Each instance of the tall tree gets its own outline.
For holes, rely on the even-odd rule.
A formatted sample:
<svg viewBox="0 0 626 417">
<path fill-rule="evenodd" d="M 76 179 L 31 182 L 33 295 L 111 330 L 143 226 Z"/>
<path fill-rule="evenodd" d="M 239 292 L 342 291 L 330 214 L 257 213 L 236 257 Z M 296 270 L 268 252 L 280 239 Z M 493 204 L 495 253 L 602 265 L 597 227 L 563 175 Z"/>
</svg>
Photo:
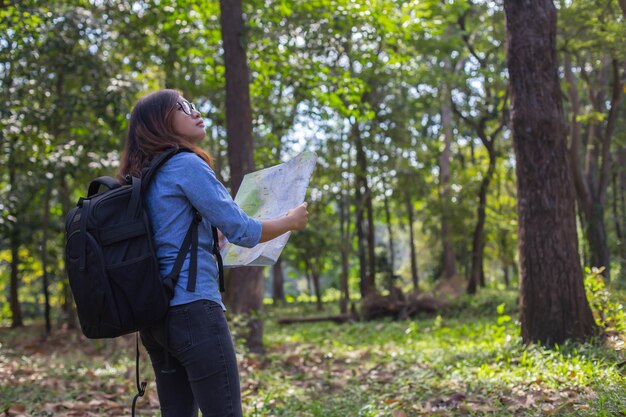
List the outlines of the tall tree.
<svg viewBox="0 0 626 417">
<path fill-rule="evenodd" d="M 221 25 L 224 53 L 226 88 L 226 124 L 227 130 L 231 193 L 235 195 L 245 174 L 254 171 L 252 125 L 252 114 L 249 91 L 249 71 L 246 58 L 245 41 L 245 30 L 241 0 L 220 0 Z M 226 301 L 234 313 L 249 314 L 247 344 L 252 351 L 262 350 L 263 324 L 261 318 L 255 317 L 253 313 L 261 310 L 264 290 L 263 270 L 260 266 L 232 269 L 228 275 Z"/>
<path fill-rule="evenodd" d="M 44 315 L 46 332 L 49 334 L 51 331 L 50 302 L 49 290 L 48 257 L 48 241 L 50 218 L 50 203 L 52 191 L 52 186 L 53 182 L 50 181 L 46 188 L 46 193 L 44 199 L 42 218 L 43 218 L 42 224 L 43 234 L 41 242 L 41 254 L 42 276 L 42 287 L 44 298 Z"/>
<path fill-rule="evenodd" d="M 624 220 L 626 220 L 626 171 L 624 167 L 626 167 L 626 148 L 621 146 L 617 154 L 617 165 L 622 168 L 618 173 L 614 173 L 613 180 L 613 201 L 612 208 L 615 226 L 616 236 L 619 243 L 620 270 L 626 271 L 626 239 L 624 226 Z"/>
<path fill-rule="evenodd" d="M 456 92 L 458 104 L 453 100 L 453 110 L 470 127 L 472 159 L 475 155 L 473 145 L 475 135 L 479 139 L 487 153 L 489 167 L 482 173 L 478 193 L 478 201 L 476 221 L 473 233 L 470 270 L 467 288 L 467 292 L 471 294 L 475 293 L 478 285 L 485 286 L 484 253 L 486 243 L 487 200 L 488 192 L 497 168 L 497 153 L 496 140 L 506 124 L 506 107 L 508 99 L 505 92 L 507 84 L 504 73 L 503 52 L 500 46 L 504 27 L 496 21 L 486 26 L 481 20 L 485 18 L 485 11 L 473 4 L 458 20 L 467 52 L 464 75 L 467 79 L 463 88 Z M 494 21 L 503 15 L 500 11 L 493 17 Z M 481 88 L 471 87 L 479 81 Z"/>
<path fill-rule="evenodd" d="M 439 192 L 441 208 L 441 232 L 443 263 L 442 279 L 452 279 L 457 274 L 456 263 L 456 259 L 450 225 L 451 221 L 451 205 L 450 162 L 452 157 L 451 148 L 453 139 L 452 122 L 452 111 L 450 94 L 448 86 L 443 86 L 441 93 L 441 109 L 442 131 L 443 149 L 439 157 Z M 451 66 L 447 64 L 448 69 L 451 70 Z"/>
<path fill-rule="evenodd" d="M 521 270 L 521 291 L 520 300 L 522 335 L 524 342 L 561 343 L 568 339 L 586 340 L 594 333 L 595 325 L 585 294 L 578 251 L 573 186 L 565 139 L 564 124 L 556 54 L 556 9 L 551 0 L 504 0 L 508 46 L 507 58 L 511 87 L 511 121 L 516 159 L 519 226 L 519 254 Z"/>
<path fill-rule="evenodd" d="M 23 323 L 22 313 L 20 305 L 18 293 L 19 277 L 19 270 L 20 262 L 19 251 L 21 240 L 21 233 L 19 221 L 14 221 L 11 228 L 10 233 L 11 262 L 10 265 L 10 305 L 12 316 L 11 328 L 22 327 Z M 8 164 L 9 176 L 9 186 L 11 190 L 17 189 L 16 176 L 16 169 L 15 156 L 16 152 L 15 139 L 10 139 L 9 160 Z M 17 220 L 18 212 L 13 210 L 11 217 Z"/>
<path fill-rule="evenodd" d="M 613 168 L 613 160 L 618 158 L 613 147 L 615 132 L 619 132 L 619 113 L 623 95 L 624 64 L 626 57 L 621 46 L 626 38 L 621 12 L 613 5 L 596 0 L 582 0 L 571 4 L 562 4 L 560 16 L 566 22 L 559 31 L 561 41 L 559 50 L 565 51 L 563 65 L 569 101 L 570 123 L 570 155 L 582 224 L 588 244 L 588 254 L 590 266 L 605 268 L 604 276 L 610 278 L 611 262 L 609 242 L 610 228 L 604 220 Z"/>
<path fill-rule="evenodd" d="M 354 144 L 356 155 L 356 173 L 355 196 L 354 201 L 356 205 L 356 220 L 361 276 L 360 288 L 362 297 L 376 293 L 376 287 L 374 257 L 374 226 L 372 198 L 372 192 L 367 174 L 368 168 L 368 163 L 358 119 L 354 124 L 351 130 L 351 138 Z M 365 221 L 365 215 L 367 215 L 367 221 Z"/>
</svg>

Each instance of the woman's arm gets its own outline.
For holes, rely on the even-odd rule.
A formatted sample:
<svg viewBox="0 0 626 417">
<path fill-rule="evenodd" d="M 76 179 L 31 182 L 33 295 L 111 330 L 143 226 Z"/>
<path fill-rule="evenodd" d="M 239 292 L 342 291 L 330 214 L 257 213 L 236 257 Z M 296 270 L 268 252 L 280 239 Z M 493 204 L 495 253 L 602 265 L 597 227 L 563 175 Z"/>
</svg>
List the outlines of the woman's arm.
<svg viewBox="0 0 626 417">
<path fill-rule="evenodd" d="M 305 202 L 300 205 L 288 211 L 287 216 L 275 219 L 261 221 L 262 229 L 259 243 L 265 242 L 273 239 L 287 232 L 295 230 L 303 230 L 307 224 L 308 220 L 307 203 Z"/>
<path fill-rule="evenodd" d="M 252 247 L 258 243 L 273 239 L 289 231 L 303 229 L 308 222 L 307 204 L 304 203 L 288 211 L 287 215 L 281 218 L 262 221 L 251 218 L 238 207 L 224 186 L 216 177 L 212 169 L 201 159 L 194 154 L 188 153 L 181 153 L 172 158 L 160 171 L 161 176 L 165 171 L 183 192 L 193 207 L 199 211 L 202 217 L 218 228 L 230 242 L 243 247 Z"/>
</svg>

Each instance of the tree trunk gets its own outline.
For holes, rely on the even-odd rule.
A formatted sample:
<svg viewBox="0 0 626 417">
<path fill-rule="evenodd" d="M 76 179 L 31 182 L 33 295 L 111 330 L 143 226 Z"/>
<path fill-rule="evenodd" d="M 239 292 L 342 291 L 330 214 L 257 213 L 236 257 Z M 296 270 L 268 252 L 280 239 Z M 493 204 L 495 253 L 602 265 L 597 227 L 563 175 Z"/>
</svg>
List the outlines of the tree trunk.
<svg viewBox="0 0 626 417">
<path fill-rule="evenodd" d="M 503 230 L 499 230 L 500 244 L 501 258 L 500 260 L 502 264 L 503 274 L 503 278 L 506 289 L 510 288 L 510 264 L 508 254 L 507 231 Z"/>
<path fill-rule="evenodd" d="M 572 179 L 565 140 L 565 133 L 556 55 L 556 9 L 550 0 L 504 0 L 508 47 L 507 56 L 511 93 L 511 120 L 516 162 L 518 196 L 520 279 L 520 301 L 522 336 L 524 343 L 560 344 L 568 339 L 586 340 L 594 334 L 595 324 L 586 298 L 577 244 L 575 209 Z"/>
<path fill-rule="evenodd" d="M 355 222 L 357 239 L 357 246 L 359 265 L 359 270 L 360 278 L 359 285 L 361 297 L 365 298 L 369 292 L 368 284 L 368 280 L 366 252 L 366 242 L 363 228 L 364 218 L 364 206 L 362 200 L 361 188 L 357 185 L 355 188 L 356 218 Z"/>
<path fill-rule="evenodd" d="M 352 242 L 350 238 L 350 227 L 349 204 L 344 196 L 342 190 L 342 194 L 339 199 L 339 216 L 341 235 L 341 258 L 342 262 L 341 267 L 342 268 L 339 286 L 340 292 L 340 311 L 342 314 L 346 314 L 348 310 L 348 304 L 350 300 L 349 291 L 349 258 L 351 250 Z"/>
<path fill-rule="evenodd" d="M 311 273 L 316 299 L 316 305 L 317 311 L 322 311 L 323 309 L 320 284 L 320 277 L 319 268 L 314 264 L 311 269 Z M 317 262 L 313 259 L 313 263 Z"/>
<path fill-rule="evenodd" d="M 413 291 L 415 294 L 419 293 L 419 281 L 418 268 L 415 247 L 414 224 L 414 212 L 413 205 L 409 191 L 405 189 L 405 201 L 408 219 L 409 233 L 410 256 L 411 270 L 411 278 L 413 286 Z"/>
<path fill-rule="evenodd" d="M 46 333 L 50 334 L 51 330 L 50 309 L 49 289 L 48 262 L 47 251 L 49 230 L 50 208 L 50 202 L 52 190 L 52 181 L 47 186 L 46 193 L 44 198 L 43 217 L 42 225 L 43 231 L 41 246 L 42 282 L 44 298 L 44 316 Z"/>
<path fill-rule="evenodd" d="M 564 74 L 569 86 L 568 92 L 572 116 L 570 124 L 570 155 L 579 206 L 584 216 L 585 223 L 585 236 L 587 240 L 590 266 L 606 268 L 603 275 L 610 280 L 610 254 L 608 246 L 604 216 L 607 192 L 609 183 L 612 163 L 610 149 L 617 116 L 623 93 L 623 84 L 620 78 L 619 66 L 616 60 L 605 57 L 604 61 L 605 65 L 598 78 L 599 87 L 596 92 L 588 75 L 582 70 L 582 75 L 589 87 L 589 94 L 594 111 L 600 113 L 607 111 L 604 90 L 609 84 L 608 78 L 611 70 L 613 74 L 611 90 L 610 106 L 608 110 L 606 124 L 603 132 L 593 121 L 589 124 L 588 143 L 585 150 L 585 167 L 581 163 L 581 123 L 578 119 L 580 112 L 580 103 L 570 55 L 566 54 L 564 60 Z M 584 68 L 585 63 L 579 65 Z"/>
<path fill-rule="evenodd" d="M 285 300 L 284 287 L 284 277 L 282 265 L 282 258 L 279 258 L 273 266 L 272 269 L 272 283 L 273 293 L 272 291 L 273 302 L 276 304 L 284 304 Z"/>
<path fill-rule="evenodd" d="M 252 124 L 252 117 L 249 90 L 249 70 L 246 59 L 246 52 L 243 46 L 243 39 L 244 23 L 242 15 L 242 5 L 240 0 L 220 0 L 221 18 L 221 28 L 223 41 L 225 68 L 226 92 L 226 123 L 228 143 L 228 158 L 231 171 L 230 176 L 231 191 L 234 196 L 245 174 L 254 171 Z"/>
<path fill-rule="evenodd" d="M 489 158 L 489 164 L 488 169 L 481 182 L 479 193 L 479 202 L 477 210 L 477 220 L 473 235 L 471 271 L 468 283 L 467 293 L 471 294 L 475 294 L 479 283 L 484 287 L 484 268 L 483 264 L 485 240 L 484 236 L 485 234 L 484 229 L 486 218 L 487 192 L 496 168 L 496 155 L 493 142 L 493 139 L 489 140 L 485 136 L 482 140 L 488 152 Z"/>
<path fill-rule="evenodd" d="M 589 265 L 588 252 L 586 245 L 587 243 L 586 239 L 582 239 L 580 242 L 580 248 L 579 250 L 582 261 L 582 265 Z M 583 213 L 582 205 L 580 201 L 577 201 L 577 208 L 578 206 L 577 213 L 578 226 L 582 231 L 586 230 L 585 221 L 585 217 Z"/>
<path fill-rule="evenodd" d="M 19 258 L 20 234 L 18 219 L 19 214 L 15 208 L 12 208 L 14 220 L 10 227 L 10 245 L 11 251 L 10 274 L 10 297 L 9 302 L 12 315 L 12 319 L 11 328 L 14 328 L 23 326 L 23 321 L 19 298 L 18 288 L 19 284 L 19 270 L 20 262 Z M 17 189 L 16 167 L 15 156 L 15 139 L 11 139 L 9 151 L 10 152 L 8 161 L 9 183 L 11 193 L 15 193 Z"/>
<path fill-rule="evenodd" d="M 374 224 L 372 200 L 371 190 L 368 183 L 367 168 L 367 159 L 359 129 L 358 122 L 353 125 L 353 135 L 356 152 L 356 182 L 360 197 L 357 201 L 360 205 L 360 210 L 365 210 L 367 215 L 367 229 L 363 231 L 363 217 L 361 214 L 361 232 L 363 240 L 362 242 L 365 246 L 367 251 L 365 257 L 366 266 L 365 280 L 363 287 L 364 297 L 376 291 L 375 278 L 375 253 L 374 230 Z"/>
<path fill-rule="evenodd" d="M 612 187 L 613 191 L 612 198 L 612 211 L 616 236 L 618 245 L 620 265 L 623 263 L 624 255 L 624 249 L 623 244 L 624 244 L 622 223 L 620 214 L 619 205 L 621 190 L 618 183 L 619 174 L 614 172 L 612 180 Z"/>
<path fill-rule="evenodd" d="M 367 288 L 368 295 L 376 292 L 376 269 L 375 246 L 375 242 L 374 225 L 375 221 L 374 217 L 372 197 L 372 193 L 366 178 L 365 179 L 366 188 L 365 197 L 367 216 L 367 243 L 368 257 L 367 255 L 368 263 Z"/>
<path fill-rule="evenodd" d="M 11 247 L 10 278 L 10 307 L 12 315 L 11 328 L 14 328 L 23 326 L 23 321 L 18 292 L 19 280 L 19 268 L 20 264 L 19 257 L 19 249 L 20 245 L 19 236 L 19 232 L 17 224 L 13 224 L 11 232 L 11 237 L 10 241 Z"/>
<path fill-rule="evenodd" d="M 389 261 L 388 281 L 387 286 L 390 293 L 391 293 L 393 289 L 394 273 L 395 269 L 394 242 L 393 230 L 391 222 L 391 216 L 388 198 L 385 192 L 383 192 L 384 206 L 386 222 L 388 234 Z M 383 189 L 387 191 L 387 186 L 383 178 Z"/>
<path fill-rule="evenodd" d="M 279 257 L 272 268 L 272 296 L 274 304 L 285 304 L 284 280 L 284 276 L 281 257 Z M 277 162 L 281 162 L 281 156 L 282 146 L 281 139 L 284 134 L 284 131 L 277 135 L 278 139 L 278 143 L 275 150 L 275 157 Z M 295 118 L 296 106 L 294 106 L 292 120 Z M 276 122 L 271 124 L 275 126 Z M 294 123 L 290 123 L 291 126 Z"/>
<path fill-rule="evenodd" d="M 364 228 L 364 215 L 366 207 L 367 180 L 363 165 L 363 158 L 360 154 L 364 153 L 359 137 L 358 122 L 352 125 L 351 135 L 351 139 L 354 140 L 357 156 L 357 163 L 355 169 L 355 188 L 356 222 L 355 222 L 357 237 L 357 243 L 359 263 L 360 279 L 360 287 L 361 297 L 364 298 L 372 291 L 370 278 L 371 274 L 368 270 L 369 265 L 367 245 L 367 241 Z"/>
<path fill-rule="evenodd" d="M 220 0 L 221 26 L 224 54 L 226 89 L 226 121 L 228 144 L 228 156 L 230 171 L 231 194 L 235 195 L 245 174 L 254 171 L 251 103 L 249 92 L 249 73 L 244 46 L 244 24 L 241 0 Z M 226 301 L 233 312 L 250 315 L 248 334 L 246 339 L 248 347 L 253 351 L 262 351 L 262 341 L 263 327 L 262 322 L 255 313 L 261 310 L 264 291 L 263 269 L 259 267 L 233 268 L 228 275 Z"/>
<path fill-rule="evenodd" d="M 451 146 L 453 138 L 452 127 L 452 112 L 448 87 L 442 88 L 441 110 L 444 147 L 439 160 L 440 173 L 439 184 L 439 190 L 441 205 L 441 232 L 443 255 L 443 279 L 449 279 L 453 277 L 457 274 L 456 263 L 452 236 L 450 230 L 451 211 L 450 188 L 450 172 Z"/>
<path fill-rule="evenodd" d="M 604 267 L 603 275 L 610 280 L 610 258 L 607 240 L 604 216 L 605 211 L 604 206 L 601 202 L 595 200 L 590 202 L 590 206 L 588 207 L 589 215 L 587 219 L 585 233 L 589 246 L 589 258 L 590 266 L 595 267 Z"/>
<path fill-rule="evenodd" d="M 503 279 L 505 286 L 506 290 L 510 288 L 510 281 L 509 270 L 510 270 L 509 266 L 505 264 L 504 266 L 503 264 Z"/>
<path fill-rule="evenodd" d="M 620 147 L 617 153 L 619 172 L 617 176 L 617 183 L 613 188 L 616 202 L 616 206 L 614 214 L 615 219 L 622 219 L 622 222 L 618 222 L 616 229 L 618 232 L 620 260 L 620 269 L 623 275 L 626 274 L 626 247 L 626 239 L 624 225 L 623 221 L 626 221 L 626 171 L 624 167 L 626 167 L 626 147 Z"/>
</svg>

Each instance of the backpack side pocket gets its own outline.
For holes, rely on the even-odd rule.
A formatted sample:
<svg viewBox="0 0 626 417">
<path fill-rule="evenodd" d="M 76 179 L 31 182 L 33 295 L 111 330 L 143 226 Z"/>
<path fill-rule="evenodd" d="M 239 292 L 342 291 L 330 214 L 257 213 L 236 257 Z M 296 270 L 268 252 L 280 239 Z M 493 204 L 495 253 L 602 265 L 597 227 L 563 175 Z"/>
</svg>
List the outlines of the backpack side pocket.
<svg viewBox="0 0 626 417">
<path fill-rule="evenodd" d="M 112 265 L 106 267 L 110 279 L 112 292 L 117 303 L 117 307 L 120 315 L 123 319 L 123 327 L 142 328 L 153 324 L 163 319 L 169 306 L 169 300 L 167 296 L 161 279 L 158 265 L 153 255 L 149 253 L 143 256 Z"/>
<path fill-rule="evenodd" d="M 95 330 L 103 325 L 114 328 L 119 328 L 120 324 L 119 314 L 112 304 L 111 289 L 108 281 L 103 257 L 99 247 L 91 234 L 85 231 L 85 252 L 86 257 L 85 268 L 81 271 L 80 266 L 81 247 L 80 230 L 76 230 L 68 238 L 66 246 L 66 268 L 72 292 L 74 296 L 80 323 L 84 333 L 89 338 L 108 337 Z"/>
</svg>

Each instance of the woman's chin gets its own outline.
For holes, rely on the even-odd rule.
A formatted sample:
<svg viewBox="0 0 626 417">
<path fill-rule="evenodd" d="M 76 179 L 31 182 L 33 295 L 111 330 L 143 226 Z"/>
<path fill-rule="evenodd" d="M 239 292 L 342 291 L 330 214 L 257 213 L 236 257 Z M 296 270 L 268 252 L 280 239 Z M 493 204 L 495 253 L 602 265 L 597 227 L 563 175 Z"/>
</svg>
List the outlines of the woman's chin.
<svg viewBox="0 0 626 417">
<path fill-rule="evenodd" d="M 195 143 L 199 143 L 201 141 L 205 138 L 206 134 L 205 132 L 202 132 L 202 134 L 199 134 L 193 138 L 193 142 Z"/>
</svg>

